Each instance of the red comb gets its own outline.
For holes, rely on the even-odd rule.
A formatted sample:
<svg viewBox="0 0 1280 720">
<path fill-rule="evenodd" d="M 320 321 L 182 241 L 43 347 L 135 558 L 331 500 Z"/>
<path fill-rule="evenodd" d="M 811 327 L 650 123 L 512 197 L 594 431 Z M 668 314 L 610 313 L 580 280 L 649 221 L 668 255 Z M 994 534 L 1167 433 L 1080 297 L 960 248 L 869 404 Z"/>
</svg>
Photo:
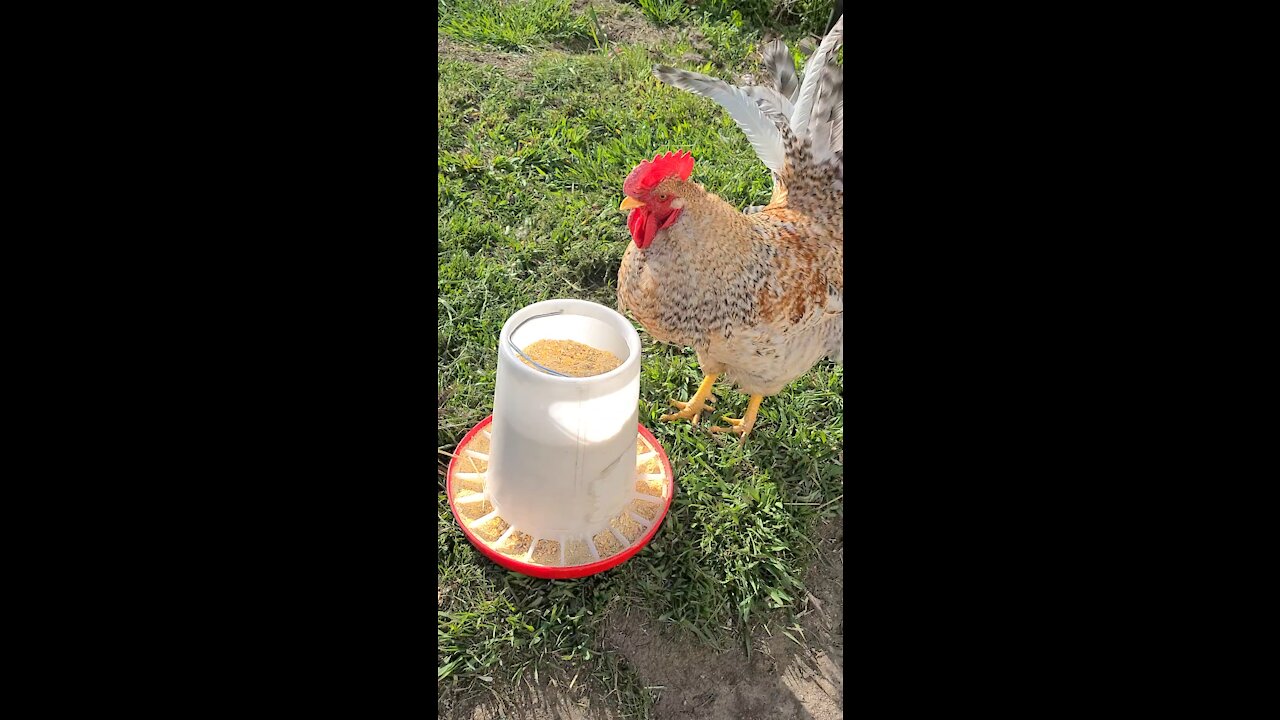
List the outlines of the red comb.
<svg viewBox="0 0 1280 720">
<path fill-rule="evenodd" d="M 677 176 L 682 180 L 688 180 L 694 167 L 694 159 L 688 151 L 679 151 L 656 155 L 652 161 L 642 161 L 633 169 L 624 182 L 623 190 L 626 195 L 634 197 L 643 195 L 668 177 Z"/>
</svg>

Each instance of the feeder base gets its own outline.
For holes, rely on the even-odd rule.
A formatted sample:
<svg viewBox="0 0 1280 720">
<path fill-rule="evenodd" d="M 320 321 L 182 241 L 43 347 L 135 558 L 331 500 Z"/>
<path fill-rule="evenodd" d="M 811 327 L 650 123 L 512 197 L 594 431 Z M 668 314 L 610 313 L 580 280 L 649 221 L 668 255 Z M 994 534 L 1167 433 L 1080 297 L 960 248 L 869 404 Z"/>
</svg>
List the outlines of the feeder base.
<svg viewBox="0 0 1280 720">
<path fill-rule="evenodd" d="M 589 537 L 563 538 L 536 538 L 512 526 L 501 518 L 488 499 L 485 486 L 490 438 L 487 428 L 493 420 L 491 415 L 474 427 L 459 444 L 448 469 L 446 490 L 452 512 L 464 534 L 475 547 L 499 565 L 533 577 L 564 579 L 582 577 L 605 571 L 627 560 L 645 546 L 656 533 L 669 507 L 674 491 L 674 481 L 668 456 L 653 436 L 642 424 L 638 426 L 636 472 L 633 496 L 608 525 Z"/>
</svg>

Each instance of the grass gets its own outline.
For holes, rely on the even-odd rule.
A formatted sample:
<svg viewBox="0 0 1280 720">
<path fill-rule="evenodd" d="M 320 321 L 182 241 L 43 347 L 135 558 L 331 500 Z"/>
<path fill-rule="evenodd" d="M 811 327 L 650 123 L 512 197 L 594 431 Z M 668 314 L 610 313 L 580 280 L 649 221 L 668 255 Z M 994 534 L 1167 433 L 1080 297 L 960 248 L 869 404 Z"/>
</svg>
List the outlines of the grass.
<svg viewBox="0 0 1280 720">
<path fill-rule="evenodd" d="M 637 0 L 636 4 L 642 9 L 646 17 L 660 25 L 670 25 L 687 18 L 691 15 L 690 7 L 682 0 Z"/>
<path fill-rule="evenodd" d="M 587 19 L 572 12 L 570 0 L 442 0 L 438 5 L 438 31 L 463 40 L 509 49 L 528 49 L 543 42 L 585 39 L 591 35 Z"/>
<path fill-rule="evenodd" d="M 586 4 L 539 0 L 441 3 L 438 32 L 481 55 L 490 47 L 524 50 L 525 72 L 442 57 L 439 64 L 438 259 L 438 446 L 447 451 L 492 410 L 497 334 L 510 314 L 533 301 L 572 296 L 616 307 L 616 274 L 629 236 L 618 208 L 622 180 L 636 163 L 661 151 L 688 148 L 697 159 L 694 178 L 739 207 L 764 203 L 770 194 L 770 177 L 732 121 L 711 102 L 660 85 L 649 72 L 658 61 L 728 77 L 757 69 L 762 33 L 739 20 L 683 8 L 670 28 L 654 25 L 651 44 L 566 45 L 566 39 L 590 38 L 592 22 Z M 684 424 L 658 423 L 669 398 L 688 399 L 702 377 L 691 349 L 657 344 L 642 329 L 643 353 L 639 417 L 669 452 L 678 490 L 660 532 L 643 552 L 609 573 L 573 581 L 541 581 L 506 571 L 479 555 L 458 529 L 444 494 L 443 454 L 438 481 L 438 680 L 443 704 L 488 697 L 510 702 L 516 686 L 532 681 L 586 686 L 628 717 L 647 717 L 652 698 L 623 658 L 610 653 L 601 638 L 601 624 L 621 603 L 650 613 L 656 624 L 716 647 L 742 646 L 756 623 L 788 623 L 804 593 L 800 577 L 813 559 L 813 529 L 819 520 L 843 514 L 843 369 L 825 362 L 764 403 L 755 430 L 746 444 Z M 615 22 L 650 23 L 641 11 L 597 1 L 590 9 Z M 747 397 L 721 383 L 716 414 L 742 415 Z"/>
<path fill-rule="evenodd" d="M 739 26 L 746 22 L 758 28 L 770 29 L 789 28 L 794 31 L 820 35 L 826 28 L 833 4 L 832 0 L 628 0 L 641 8 L 652 21 L 659 24 L 667 24 L 690 17 L 696 12 L 700 12 L 711 18 Z"/>
</svg>

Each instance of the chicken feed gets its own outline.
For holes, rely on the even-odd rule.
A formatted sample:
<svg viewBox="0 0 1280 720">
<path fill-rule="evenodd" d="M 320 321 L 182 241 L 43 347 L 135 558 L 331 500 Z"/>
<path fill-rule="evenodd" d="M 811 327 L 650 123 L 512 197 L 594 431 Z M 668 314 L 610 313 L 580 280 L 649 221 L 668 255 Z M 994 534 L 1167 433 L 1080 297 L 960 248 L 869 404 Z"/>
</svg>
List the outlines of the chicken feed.
<svg viewBox="0 0 1280 720">
<path fill-rule="evenodd" d="M 619 367 L 623 361 L 612 353 L 572 340 L 557 340 L 540 339 L 522 349 L 527 357 L 543 367 L 571 377 L 586 377 L 603 374 Z M 522 357 L 521 362 L 528 366 L 537 368 Z"/>
</svg>

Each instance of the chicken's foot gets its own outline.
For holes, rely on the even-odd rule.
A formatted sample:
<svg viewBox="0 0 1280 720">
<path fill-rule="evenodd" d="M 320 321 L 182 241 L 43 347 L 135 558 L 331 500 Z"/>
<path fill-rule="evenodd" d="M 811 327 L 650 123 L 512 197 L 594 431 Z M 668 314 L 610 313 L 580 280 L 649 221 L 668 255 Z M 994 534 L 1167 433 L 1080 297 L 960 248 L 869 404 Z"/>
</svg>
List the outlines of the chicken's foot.
<svg viewBox="0 0 1280 720">
<path fill-rule="evenodd" d="M 737 419 L 724 415 L 723 420 L 729 423 L 731 427 L 714 426 L 709 429 L 713 432 L 733 432 L 741 435 L 740 444 L 744 444 L 747 436 L 751 431 L 757 418 L 759 408 L 763 399 L 763 395 L 751 395 L 743 419 Z"/>
<path fill-rule="evenodd" d="M 708 408 L 708 403 L 716 400 L 711 392 L 714 382 L 718 376 L 714 374 L 708 374 L 704 378 L 694 397 L 687 403 L 674 400 L 670 401 L 672 405 L 681 409 L 677 413 L 661 415 L 660 421 L 674 421 L 682 419 L 689 419 L 696 426 L 701 413 Z"/>
</svg>

